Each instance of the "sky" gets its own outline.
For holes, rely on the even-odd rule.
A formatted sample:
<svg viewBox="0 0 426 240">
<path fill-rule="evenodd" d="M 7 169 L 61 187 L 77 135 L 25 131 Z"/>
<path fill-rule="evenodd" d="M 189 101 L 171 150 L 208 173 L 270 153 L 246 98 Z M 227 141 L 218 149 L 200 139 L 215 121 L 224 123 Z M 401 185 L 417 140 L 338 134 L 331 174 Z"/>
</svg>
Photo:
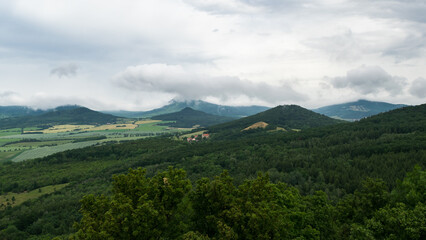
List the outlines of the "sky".
<svg viewBox="0 0 426 240">
<path fill-rule="evenodd" d="M 224 105 L 256 105 L 273 106 L 287 104 L 297 104 L 307 108 L 311 108 L 363 99 L 415 105 L 426 103 L 426 1 L 420 0 L 189 0 L 0 0 L 0 105 L 24 105 L 36 108 L 49 108 L 67 104 L 78 104 L 97 110 L 148 110 L 162 106 L 173 100 L 201 100 Z"/>
</svg>

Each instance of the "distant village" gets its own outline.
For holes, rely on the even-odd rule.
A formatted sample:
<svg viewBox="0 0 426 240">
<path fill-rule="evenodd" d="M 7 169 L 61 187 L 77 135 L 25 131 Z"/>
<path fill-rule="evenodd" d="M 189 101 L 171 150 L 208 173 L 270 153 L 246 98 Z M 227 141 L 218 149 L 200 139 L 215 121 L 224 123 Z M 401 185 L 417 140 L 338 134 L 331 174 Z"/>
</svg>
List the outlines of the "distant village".
<svg viewBox="0 0 426 240">
<path fill-rule="evenodd" d="M 210 136 L 210 134 L 206 133 L 202 133 L 204 134 L 192 136 L 187 138 L 187 140 L 186 138 L 187 142 L 199 142 L 197 141 L 208 139 Z"/>
</svg>

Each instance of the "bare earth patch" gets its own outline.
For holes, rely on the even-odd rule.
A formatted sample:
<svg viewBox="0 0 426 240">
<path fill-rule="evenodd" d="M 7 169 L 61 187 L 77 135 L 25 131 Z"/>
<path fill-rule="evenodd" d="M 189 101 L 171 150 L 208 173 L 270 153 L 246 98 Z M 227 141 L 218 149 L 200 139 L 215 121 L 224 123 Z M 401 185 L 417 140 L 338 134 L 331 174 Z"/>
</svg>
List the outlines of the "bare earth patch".
<svg viewBox="0 0 426 240">
<path fill-rule="evenodd" d="M 269 124 L 265 122 L 258 122 L 254 124 L 253 124 L 250 126 L 242 130 L 244 131 L 252 129 L 262 128 L 266 128 Z"/>
</svg>

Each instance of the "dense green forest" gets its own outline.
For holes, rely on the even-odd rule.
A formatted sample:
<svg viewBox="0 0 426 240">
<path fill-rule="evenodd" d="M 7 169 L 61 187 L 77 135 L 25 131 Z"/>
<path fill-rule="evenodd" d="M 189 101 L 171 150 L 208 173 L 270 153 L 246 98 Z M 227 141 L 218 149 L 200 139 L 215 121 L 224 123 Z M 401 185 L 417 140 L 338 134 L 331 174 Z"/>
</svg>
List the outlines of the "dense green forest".
<svg viewBox="0 0 426 240">
<path fill-rule="evenodd" d="M 210 114 L 187 107 L 178 112 L 171 113 L 159 115 L 152 117 L 152 119 L 157 120 L 170 121 L 174 121 L 174 123 L 167 123 L 167 125 L 172 127 L 187 128 L 191 128 L 196 125 L 204 127 L 226 122 L 233 120 L 234 118 L 227 117 L 215 115 Z"/>
<path fill-rule="evenodd" d="M 342 123 L 314 128 L 307 128 L 299 132 L 289 132 L 262 130 L 219 132 L 207 141 L 188 143 L 168 137 L 152 138 L 118 144 L 113 144 L 63 152 L 45 158 L 15 163 L 7 162 L 0 165 L 0 192 L 17 194 L 47 186 L 68 183 L 65 187 L 13 207 L 6 204 L 0 209 L 0 239 L 39 239 L 57 236 L 64 237 L 103 239 L 106 235 L 116 239 L 133 239 L 143 234 L 146 238 L 225 239 L 351 239 L 423 239 L 425 235 L 425 195 L 426 135 L 426 104 L 414 107 L 408 107 L 381 114 L 353 123 Z M 121 217 L 132 216 L 123 222 Z"/>
<path fill-rule="evenodd" d="M 247 127 L 258 122 L 265 122 L 269 124 L 268 129 L 274 129 L 277 127 L 281 127 L 287 130 L 296 129 L 298 130 L 303 129 L 331 125 L 344 122 L 344 121 L 334 119 L 314 112 L 296 105 L 282 105 L 251 116 L 209 127 L 209 131 L 216 133 L 221 132 L 227 134 L 238 132 Z"/>
<path fill-rule="evenodd" d="M 105 111 L 105 112 L 113 115 L 118 116 L 129 118 L 147 118 L 160 115 L 171 113 L 178 112 L 188 107 L 192 109 L 204 112 L 209 114 L 227 117 L 234 118 L 240 118 L 252 115 L 264 111 L 268 109 L 268 107 L 260 106 L 231 106 L 219 105 L 207 102 L 200 100 L 189 100 L 181 101 L 171 100 L 169 104 L 159 108 L 148 111 L 143 112 L 121 111 Z"/>
<path fill-rule="evenodd" d="M 100 124 L 113 123 L 117 121 L 117 117 L 112 115 L 102 113 L 94 111 L 84 107 L 68 106 L 63 106 L 65 107 L 60 107 L 48 112 L 39 115 L 15 117 L 0 119 L 0 129 L 20 128 L 41 126 L 48 125 L 73 124 Z"/>
</svg>

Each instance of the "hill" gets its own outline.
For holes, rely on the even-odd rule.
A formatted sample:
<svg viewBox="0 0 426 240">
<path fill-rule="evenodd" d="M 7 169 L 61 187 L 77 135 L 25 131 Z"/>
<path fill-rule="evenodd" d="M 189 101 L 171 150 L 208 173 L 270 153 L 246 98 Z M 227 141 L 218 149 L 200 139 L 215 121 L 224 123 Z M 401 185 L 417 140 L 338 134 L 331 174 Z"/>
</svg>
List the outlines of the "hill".
<svg viewBox="0 0 426 240">
<path fill-rule="evenodd" d="M 365 239 L 392 239 L 408 239 L 409 234 L 417 234 L 410 239 L 424 239 L 425 207 L 424 182 L 426 162 L 426 105 L 407 107 L 380 114 L 355 122 L 306 129 L 299 132 L 263 131 L 230 140 L 220 138 L 198 143 L 189 143 L 169 138 L 150 138 L 118 144 L 105 145 L 63 152 L 45 158 L 16 163 L 0 164 L 0 201 L 7 198 L 0 207 L 0 239 L 19 239 L 65 237 L 74 232 L 73 223 L 81 220 L 80 207 L 93 207 L 86 214 L 96 210 L 92 220 L 110 219 L 120 221 L 107 225 L 87 225 L 88 221 L 79 223 L 78 230 L 87 226 L 96 233 L 99 229 L 90 226 L 114 227 L 105 230 L 121 230 L 122 216 L 130 216 L 125 224 L 138 219 L 158 225 L 153 216 L 165 216 L 149 210 L 167 201 L 180 204 L 177 212 L 174 207 L 169 213 L 181 213 L 164 226 L 179 235 L 192 230 L 192 236 L 216 237 L 217 221 L 203 224 L 210 219 L 219 219 L 225 224 L 225 232 L 237 231 L 242 234 L 241 227 L 260 226 L 240 217 L 252 217 L 264 224 L 250 232 L 256 234 L 267 226 L 280 230 L 292 229 L 294 235 L 285 239 L 293 239 L 304 234 L 311 239 Z M 188 179 L 180 180 L 184 174 L 175 177 L 160 174 L 172 166 L 185 169 Z M 180 183 L 191 181 L 194 187 L 186 202 L 174 201 L 177 197 L 187 196 L 176 180 Z M 111 189 L 112 175 L 127 172 L 129 168 L 137 169 L 139 167 L 146 169 L 146 179 L 143 170 L 135 170 L 131 174 L 114 177 L 114 182 L 124 183 Z M 263 178 L 252 184 L 259 172 L 268 172 L 269 179 Z M 123 191 L 123 195 L 110 204 L 109 195 Z M 145 197 L 141 197 L 141 189 L 153 189 Z M 107 218 L 104 210 L 109 207 L 116 207 Z M 126 215 L 129 209 L 136 209 L 140 215 Z M 161 235 L 165 238 L 176 239 L 175 235 Z M 273 225 L 284 221 L 287 225 L 279 227 Z M 15 206 L 24 198 L 29 200 L 19 206 Z M 147 229 L 148 233 L 158 229 L 154 226 Z M 43 197 L 27 196 L 31 193 L 37 193 Z M 100 199 L 88 194 L 108 196 Z M 191 215 L 198 210 L 205 215 Z M 46 188 L 56 189 L 52 195 Z M 238 235 L 239 239 L 249 239 L 244 235 Z M 271 181 L 279 188 L 271 188 Z M 214 232 L 205 232 L 206 226 Z M 155 186 L 146 188 L 147 184 Z M 126 197 L 133 192 L 134 196 Z"/>
<path fill-rule="evenodd" d="M 343 122 L 311 111 L 296 105 L 282 105 L 284 106 L 279 106 L 254 115 L 211 127 L 208 129 L 212 132 L 219 132 L 233 130 L 239 131 L 251 126 L 259 122 L 267 123 L 269 129 L 273 129 L 280 127 L 287 130 L 294 129 L 302 129 L 330 125 Z"/>
<path fill-rule="evenodd" d="M 45 113 L 46 111 L 39 109 L 34 109 L 29 107 L 23 106 L 0 106 L 0 119 L 4 118 L 15 117 L 31 115 L 39 115 Z"/>
<path fill-rule="evenodd" d="M 193 109 L 207 113 L 220 116 L 224 116 L 234 118 L 239 118 L 249 116 L 269 109 L 268 107 L 260 106 L 230 106 L 218 105 L 199 100 L 183 101 L 178 101 L 172 100 L 169 104 L 160 108 L 149 111 L 142 112 L 120 111 L 106 111 L 104 112 L 118 116 L 131 118 L 142 117 L 150 117 L 170 113 L 177 112 L 183 109 L 188 107 Z"/>
<path fill-rule="evenodd" d="M 34 116 L 26 116 L 11 118 L 0 119 L 0 129 L 19 128 L 42 126 L 50 125 L 71 124 L 88 124 L 92 125 L 101 124 L 112 123 L 116 121 L 117 117 L 115 116 L 94 111 L 84 107 L 68 106 L 62 106 L 43 114 Z"/>
<path fill-rule="evenodd" d="M 182 110 L 178 112 L 159 115 L 151 118 L 155 120 L 172 121 L 176 122 L 167 124 L 168 126 L 186 128 L 190 128 L 197 125 L 204 127 L 222 123 L 233 120 L 233 118 L 214 115 L 192 109 L 192 108 L 187 107 Z"/>
<path fill-rule="evenodd" d="M 383 102 L 379 102 L 364 100 L 357 100 L 359 101 L 346 103 L 327 106 L 312 110 L 312 111 L 323 114 L 330 117 L 341 119 L 349 121 L 353 121 L 357 120 L 391 110 L 407 106 L 403 104 L 394 104 Z"/>
</svg>

